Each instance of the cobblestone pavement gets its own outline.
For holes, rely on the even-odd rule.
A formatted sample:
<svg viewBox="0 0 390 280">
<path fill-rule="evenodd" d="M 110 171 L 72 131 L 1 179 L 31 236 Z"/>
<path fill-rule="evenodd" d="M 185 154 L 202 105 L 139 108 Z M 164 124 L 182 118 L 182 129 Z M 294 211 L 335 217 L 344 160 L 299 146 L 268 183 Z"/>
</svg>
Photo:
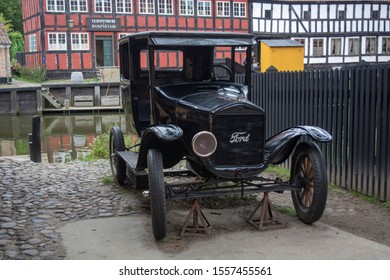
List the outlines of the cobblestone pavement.
<svg viewBox="0 0 390 280">
<path fill-rule="evenodd" d="M 77 161 L 66 164 L 35 164 L 28 160 L 20 160 L 0 158 L 0 259 L 65 259 L 66 253 L 57 229 L 65 223 L 82 219 L 88 219 L 121 216 L 142 212 L 143 202 L 130 192 L 114 184 L 104 185 L 102 178 L 112 176 L 108 161 L 82 162 Z M 359 236 L 390 246 L 390 219 L 389 210 L 379 206 L 370 204 L 360 199 L 353 197 L 347 192 L 339 190 L 329 191 L 327 207 L 321 221 Z M 272 201 L 277 205 L 292 208 L 291 196 L 287 195 L 272 195 Z"/>
<path fill-rule="evenodd" d="M 128 192 L 112 184 L 108 186 L 102 183 L 102 177 L 112 175 L 108 161 L 101 160 L 94 162 L 74 162 L 67 164 L 36 164 L 26 160 L 18 161 L 4 158 L 0 158 L 0 259 L 64 259 L 65 251 L 61 243 L 60 236 L 56 230 L 59 224 L 73 220 L 127 215 L 131 213 L 129 205 L 135 203 Z"/>
</svg>

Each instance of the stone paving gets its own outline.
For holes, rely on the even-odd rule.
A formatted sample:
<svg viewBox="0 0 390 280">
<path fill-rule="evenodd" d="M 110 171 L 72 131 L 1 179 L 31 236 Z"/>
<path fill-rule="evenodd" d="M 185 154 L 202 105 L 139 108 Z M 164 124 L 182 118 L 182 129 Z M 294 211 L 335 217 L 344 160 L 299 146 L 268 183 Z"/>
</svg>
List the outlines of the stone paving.
<svg viewBox="0 0 390 280">
<path fill-rule="evenodd" d="M 105 185 L 102 181 L 103 176 L 111 176 L 109 162 L 104 160 L 93 162 L 74 162 L 66 164 L 37 164 L 27 160 L 15 160 L 0 157 L 0 259 L 63 259 L 66 253 L 61 243 L 61 239 L 56 229 L 62 224 L 73 220 L 127 215 L 131 213 L 132 207 L 135 203 L 129 192 L 122 189 L 114 184 Z"/>
</svg>

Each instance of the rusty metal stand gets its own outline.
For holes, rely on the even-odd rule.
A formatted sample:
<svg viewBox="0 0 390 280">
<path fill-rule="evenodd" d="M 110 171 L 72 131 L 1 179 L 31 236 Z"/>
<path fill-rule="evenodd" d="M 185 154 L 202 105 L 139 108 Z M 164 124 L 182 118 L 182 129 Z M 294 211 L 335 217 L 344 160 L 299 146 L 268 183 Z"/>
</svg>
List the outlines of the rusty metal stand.
<svg viewBox="0 0 390 280">
<path fill-rule="evenodd" d="M 209 234 L 209 236 L 212 232 L 212 227 L 208 221 L 200 208 L 199 199 L 195 198 L 193 201 L 192 206 L 183 226 L 181 233 L 182 236 L 186 233 L 199 234 Z M 192 217 L 193 225 L 189 224 Z"/>
<path fill-rule="evenodd" d="M 247 220 L 247 222 L 251 224 L 259 230 L 273 229 L 277 228 L 284 227 L 286 226 L 280 222 L 280 218 L 279 213 L 276 212 L 273 206 L 269 197 L 269 193 L 264 191 L 264 195 L 261 201 L 260 201 L 252 212 Z M 254 216 L 259 209 L 260 209 L 260 218 L 258 219 L 254 218 Z"/>
</svg>

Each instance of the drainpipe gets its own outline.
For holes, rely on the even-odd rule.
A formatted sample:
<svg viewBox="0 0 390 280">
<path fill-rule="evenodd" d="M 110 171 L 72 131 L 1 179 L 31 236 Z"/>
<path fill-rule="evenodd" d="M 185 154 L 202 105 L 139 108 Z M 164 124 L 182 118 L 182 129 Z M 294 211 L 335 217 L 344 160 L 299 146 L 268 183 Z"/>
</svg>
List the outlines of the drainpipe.
<svg viewBox="0 0 390 280">
<path fill-rule="evenodd" d="M 7 83 L 9 84 L 11 83 L 10 78 L 10 66 L 8 62 L 10 61 L 8 57 L 9 56 L 9 52 L 10 46 L 5 46 L 6 51 L 5 52 L 5 61 L 6 71 Z"/>
</svg>

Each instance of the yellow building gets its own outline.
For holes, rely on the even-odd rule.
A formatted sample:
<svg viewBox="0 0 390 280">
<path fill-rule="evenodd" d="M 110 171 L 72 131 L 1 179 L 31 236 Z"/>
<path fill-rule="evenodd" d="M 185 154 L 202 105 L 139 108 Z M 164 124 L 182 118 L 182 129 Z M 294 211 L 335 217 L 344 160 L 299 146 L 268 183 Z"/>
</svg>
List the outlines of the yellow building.
<svg viewBox="0 0 390 280">
<path fill-rule="evenodd" d="M 279 71 L 297 71 L 304 70 L 304 46 L 300 43 L 294 40 L 284 40 L 277 39 L 273 40 L 260 40 L 260 71 L 264 72 L 271 66 L 275 67 Z"/>
</svg>

